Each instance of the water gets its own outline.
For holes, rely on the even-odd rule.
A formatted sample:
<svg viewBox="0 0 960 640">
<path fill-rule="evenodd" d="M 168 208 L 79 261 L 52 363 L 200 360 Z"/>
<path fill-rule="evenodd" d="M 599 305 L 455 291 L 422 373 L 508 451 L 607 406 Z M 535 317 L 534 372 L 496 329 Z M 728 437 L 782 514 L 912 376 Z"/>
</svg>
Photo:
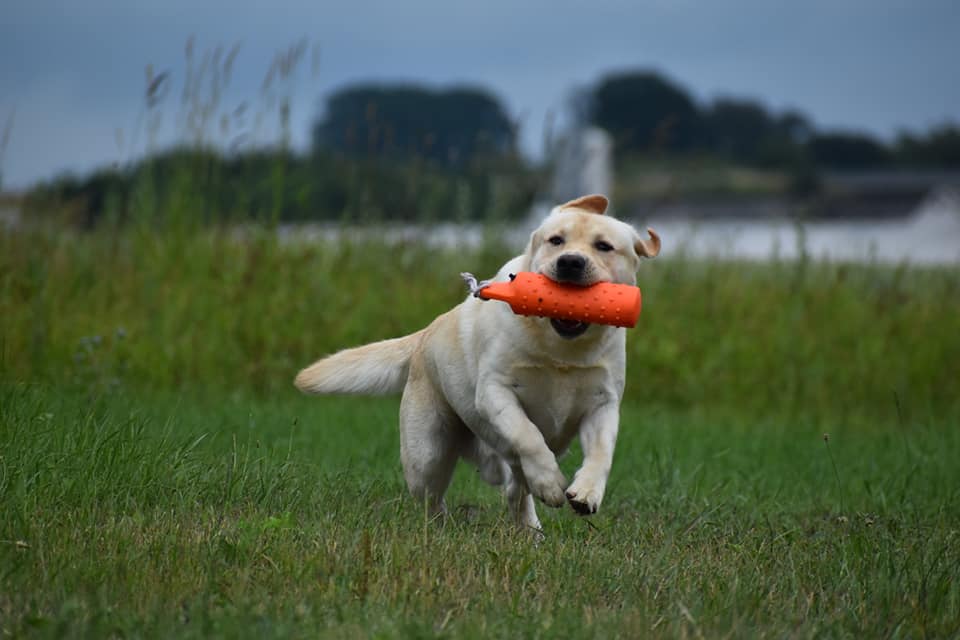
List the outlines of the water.
<svg viewBox="0 0 960 640">
<path fill-rule="evenodd" d="M 762 260 L 775 259 L 796 259 L 803 252 L 809 258 L 856 262 L 906 263 L 924 265 L 960 264 L 960 193 L 943 192 L 925 202 L 913 215 L 901 219 L 847 220 L 798 224 L 787 219 L 765 221 L 728 219 L 705 221 L 670 219 L 629 220 L 640 230 L 650 225 L 663 239 L 663 255 L 703 258 Z M 479 224 L 388 225 L 373 227 L 345 227 L 333 224 L 284 225 L 279 231 L 284 241 L 295 242 L 384 240 L 392 245 L 419 243 L 440 249 L 473 249 L 492 239 L 522 251 L 532 230 L 550 209 L 547 205 L 535 207 L 527 219 L 513 226 L 491 229 Z"/>
<path fill-rule="evenodd" d="M 646 224 L 654 228 L 663 238 L 665 254 L 680 252 L 692 256 L 762 260 L 774 258 L 796 259 L 803 251 L 808 257 L 838 261 L 926 264 L 960 264 L 960 193 L 944 191 L 930 198 L 909 216 L 901 219 L 849 220 L 810 222 L 801 225 L 786 219 L 766 221 L 730 219 L 705 221 L 649 219 Z"/>
</svg>

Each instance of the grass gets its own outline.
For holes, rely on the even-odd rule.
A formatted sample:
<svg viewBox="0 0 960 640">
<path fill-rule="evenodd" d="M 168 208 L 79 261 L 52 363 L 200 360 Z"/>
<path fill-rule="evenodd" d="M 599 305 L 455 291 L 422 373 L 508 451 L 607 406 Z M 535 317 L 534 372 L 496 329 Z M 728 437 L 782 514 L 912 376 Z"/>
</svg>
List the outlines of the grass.
<svg viewBox="0 0 960 640">
<path fill-rule="evenodd" d="M 240 389 L 267 396 L 289 391 L 293 374 L 314 358 L 342 347 L 413 332 L 463 299 L 467 292 L 458 275 L 462 270 L 488 277 L 513 253 L 495 245 L 478 251 L 430 250 L 411 243 L 385 248 L 373 241 L 285 244 L 252 229 L 243 239 L 216 231 L 156 234 L 147 230 L 80 235 L 53 233 L 0 233 L 0 326 L 4 367 L 11 378 L 60 385 L 68 382 L 102 389 L 189 389 L 225 393 Z M 865 424 L 896 419 L 896 396 L 907 419 L 960 414 L 954 381 L 960 376 L 960 270 L 781 261 L 768 264 L 688 260 L 667 245 L 665 257 L 643 263 L 639 277 L 645 310 L 629 341 L 628 397 L 637 403 L 726 410 L 751 418 L 816 419 L 828 430 L 837 420 Z"/>
<path fill-rule="evenodd" d="M 957 271 L 810 263 L 706 263 L 678 258 L 650 261 L 641 272 L 645 312 L 631 336 L 628 392 L 614 469 L 601 513 L 587 521 L 565 510 L 540 509 L 547 537 L 538 546 L 506 525 L 502 499 L 465 467 L 459 468 L 449 495 L 453 516 L 443 522 L 426 522 L 422 508 L 406 497 L 398 462 L 397 399 L 303 398 L 289 387 L 296 368 L 331 349 L 413 330 L 464 295 L 456 272 L 492 273 L 505 250 L 429 254 L 416 246 L 395 246 L 383 262 L 378 245 L 283 245 L 256 233 L 241 241 L 214 234 L 160 235 L 130 231 L 79 236 L 52 233 L 0 235 L 0 514 L 0 634 L 37 637 L 146 636 L 559 637 L 948 637 L 960 634 L 960 466 L 960 405 L 955 392 L 960 350 L 960 286 Z M 576 449 L 561 463 L 569 476 L 580 460 Z"/>
<path fill-rule="evenodd" d="M 4 462 L 2 539 L 4 631 L 42 636 L 169 635 L 498 636 L 720 635 L 943 636 L 958 632 L 960 591 L 953 581 L 960 564 L 957 541 L 958 433 L 947 425 L 913 425 L 907 446 L 899 429 L 832 434 L 842 483 L 837 487 L 819 433 L 795 426 L 698 420 L 682 412 L 650 412 L 629 405 L 607 503 L 591 525 L 568 511 L 544 511 L 547 539 L 538 547 L 506 526 L 501 499 L 463 468 L 450 495 L 454 516 L 445 523 L 426 523 L 417 505 L 405 498 L 397 460 L 396 401 L 164 397 L 160 395 L 107 401 L 31 388 L 6 388 L 2 414 Z M 564 460 L 569 473 L 578 456 Z"/>
</svg>

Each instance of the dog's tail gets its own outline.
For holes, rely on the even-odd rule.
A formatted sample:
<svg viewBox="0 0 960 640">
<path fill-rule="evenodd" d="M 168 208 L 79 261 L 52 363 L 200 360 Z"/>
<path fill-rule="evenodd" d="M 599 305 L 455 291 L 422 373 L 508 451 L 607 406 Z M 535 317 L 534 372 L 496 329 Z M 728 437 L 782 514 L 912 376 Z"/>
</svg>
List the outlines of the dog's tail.
<svg viewBox="0 0 960 640">
<path fill-rule="evenodd" d="M 407 380 L 410 360 L 421 339 L 423 331 L 403 337 L 391 339 L 341 351 L 320 360 L 299 372 L 294 382 L 295 386 L 305 393 L 318 394 L 356 394 L 379 395 L 402 392 Z"/>
</svg>

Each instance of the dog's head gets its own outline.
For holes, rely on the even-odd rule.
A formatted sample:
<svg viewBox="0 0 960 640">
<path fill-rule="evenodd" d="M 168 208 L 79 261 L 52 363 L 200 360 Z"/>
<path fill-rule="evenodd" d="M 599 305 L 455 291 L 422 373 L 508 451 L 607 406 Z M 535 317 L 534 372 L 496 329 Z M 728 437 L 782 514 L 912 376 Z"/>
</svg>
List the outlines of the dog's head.
<svg viewBox="0 0 960 640">
<path fill-rule="evenodd" d="M 589 195 L 557 206 L 531 236 L 526 253 L 529 259 L 529 270 L 544 275 L 557 282 L 586 286 L 602 282 L 609 282 L 634 285 L 636 281 L 636 274 L 641 258 L 653 258 L 659 253 L 661 244 L 659 236 L 651 229 L 647 229 L 650 239 L 643 238 L 631 225 L 604 215 L 608 205 L 607 197 L 599 195 Z M 589 325 L 577 322 L 553 320 L 552 324 L 557 333 L 566 338 L 574 338 L 584 333 Z"/>
</svg>

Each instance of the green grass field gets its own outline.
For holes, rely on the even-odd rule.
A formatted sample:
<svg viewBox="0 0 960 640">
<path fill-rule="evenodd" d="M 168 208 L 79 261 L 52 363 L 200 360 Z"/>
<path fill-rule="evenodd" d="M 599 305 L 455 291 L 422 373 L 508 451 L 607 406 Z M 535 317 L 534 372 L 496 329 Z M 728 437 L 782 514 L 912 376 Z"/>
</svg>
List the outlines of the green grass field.
<svg viewBox="0 0 960 640">
<path fill-rule="evenodd" d="M 960 632 L 960 275 L 959 270 L 785 262 L 762 265 L 669 258 L 649 261 L 640 272 L 645 311 L 629 338 L 628 389 L 614 469 L 601 513 L 589 520 L 540 506 L 546 536 L 538 546 L 509 527 L 502 498 L 462 465 L 447 496 L 452 515 L 444 521 L 426 521 L 422 507 L 407 497 L 398 461 L 397 399 L 299 397 L 290 383 L 298 368 L 332 349 L 416 330 L 465 294 L 457 272 L 492 273 L 508 251 L 430 252 L 412 245 L 383 249 L 375 244 L 283 245 L 258 232 L 241 241 L 211 232 L 157 235 L 129 230 L 84 234 L 0 233 L 0 635 L 17 637 L 667 637 L 952 637 Z M 569 475 L 580 461 L 575 449 L 562 462 Z"/>
</svg>

